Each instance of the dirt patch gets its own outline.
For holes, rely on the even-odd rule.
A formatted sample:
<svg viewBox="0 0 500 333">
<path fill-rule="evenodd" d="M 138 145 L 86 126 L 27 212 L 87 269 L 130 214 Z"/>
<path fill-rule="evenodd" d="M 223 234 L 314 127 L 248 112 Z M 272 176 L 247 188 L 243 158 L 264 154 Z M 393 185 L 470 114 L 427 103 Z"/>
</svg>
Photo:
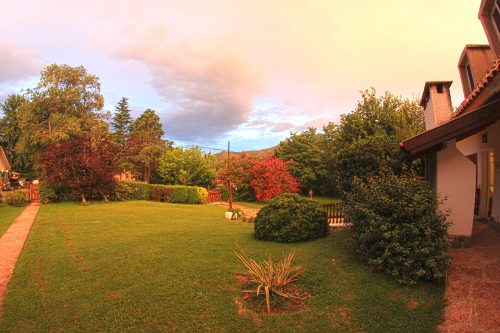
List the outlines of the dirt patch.
<svg viewBox="0 0 500 333">
<path fill-rule="evenodd" d="M 107 301 L 118 301 L 122 299 L 123 298 L 122 294 L 118 291 L 114 291 L 116 292 L 109 292 L 104 295 L 104 299 Z"/>
<path fill-rule="evenodd" d="M 406 307 L 412 310 L 413 310 L 417 308 L 421 305 L 420 304 L 418 301 L 411 299 L 413 300 L 409 300 L 406 304 Z"/>
<path fill-rule="evenodd" d="M 261 290 L 261 295 L 257 296 L 255 287 L 248 283 L 248 278 L 243 275 L 236 275 L 235 280 L 239 286 L 240 290 L 244 290 L 241 297 L 240 297 L 235 301 L 238 310 L 238 314 L 243 314 L 247 312 L 258 314 L 266 314 L 293 313 L 303 311 L 308 307 L 304 303 L 310 296 L 310 294 L 306 292 L 300 287 L 296 285 L 288 285 L 286 291 L 290 294 L 295 296 L 298 298 L 287 298 L 272 294 L 271 297 L 271 312 L 267 313 L 267 305 L 265 296 Z"/>
</svg>

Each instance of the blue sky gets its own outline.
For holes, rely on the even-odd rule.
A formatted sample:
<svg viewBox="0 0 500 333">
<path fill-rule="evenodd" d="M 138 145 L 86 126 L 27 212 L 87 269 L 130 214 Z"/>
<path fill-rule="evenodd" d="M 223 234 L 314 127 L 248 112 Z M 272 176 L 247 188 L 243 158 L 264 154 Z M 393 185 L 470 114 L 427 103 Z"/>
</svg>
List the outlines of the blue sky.
<svg viewBox="0 0 500 333">
<path fill-rule="evenodd" d="M 404 97 L 419 97 L 426 80 L 453 80 L 452 95 L 455 107 L 463 100 L 457 68 L 459 55 L 466 43 L 487 43 L 478 17 L 479 1 L 462 0 L 437 2 L 429 0 L 414 2 L 390 0 L 349 2 L 332 0 L 277 0 L 273 1 L 253 0 L 176 1 L 172 0 L 116 1 L 77 0 L 15 1 L 0 0 L 0 98 L 36 83 L 41 69 L 52 62 L 85 66 L 89 72 L 100 77 L 106 110 L 113 111 L 115 103 L 123 96 L 128 97 L 135 117 L 147 108 L 154 108 L 162 119 L 167 138 L 181 145 L 225 147 L 230 139 L 235 150 L 261 149 L 275 145 L 292 131 L 300 131 L 310 126 L 320 128 L 329 121 L 338 121 L 340 114 L 350 112 L 356 105 L 360 91 L 374 86 L 381 95 L 386 90 Z"/>
</svg>

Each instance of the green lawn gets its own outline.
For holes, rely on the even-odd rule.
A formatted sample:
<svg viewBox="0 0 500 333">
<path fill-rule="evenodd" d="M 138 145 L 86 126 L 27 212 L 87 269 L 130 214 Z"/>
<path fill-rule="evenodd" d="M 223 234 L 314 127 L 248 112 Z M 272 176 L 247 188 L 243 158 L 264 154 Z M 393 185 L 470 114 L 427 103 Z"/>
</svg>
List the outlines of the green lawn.
<svg viewBox="0 0 500 333">
<path fill-rule="evenodd" d="M 86 207 L 71 203 L 42 206 L 11 280 L 4 304 L 0 332 L 253 332 L 433 332 L 442 315 L 443 303 L 443 289 L 441 285 L 427 284 L 416 287 L 402 287 L 382 275 L 372 272 L 350 254 L 345 230 L 334 230 L 330 236 L 316 241 L 294 244 L 280 244 L 253 240 L 253 224 L 227 221 L 223 218 L 224 208 L 210 205 L 191 206 L 141 201 L 91 205 Z M 240 287 L 235 277 L 243 271 L 233 252 L 238 245 L 252 257 L 264 259 L 270 251 L 275 259 L 292 249 L 296 249 L 296 263 L 306 269 L 300 283 L 311 294 L 303 311 L 291 314 L 238 314 L 236 301 L 240 296 Z"/>
<path fill-rule="evenodd" d="M 239 201 L 237 203 L 249 208 L 261 208 L 268 205 L 269 202 L 263 201 Z M 340 202 L 340 199 L 334 197 L 320 196 L 313 196 L 313 200 L 323 205 L 333 203 Z M 306 197 L 308 196 L 303 196 Z"/>
<path fill-rule="evenodd" d="M 24 209 L 26 207 L 18 207 L 10 206 L 6 204 L 2 203 L 0 203 L 0 238 L 10 226 L 15 219 L 19 216 Z"/>
</svg>

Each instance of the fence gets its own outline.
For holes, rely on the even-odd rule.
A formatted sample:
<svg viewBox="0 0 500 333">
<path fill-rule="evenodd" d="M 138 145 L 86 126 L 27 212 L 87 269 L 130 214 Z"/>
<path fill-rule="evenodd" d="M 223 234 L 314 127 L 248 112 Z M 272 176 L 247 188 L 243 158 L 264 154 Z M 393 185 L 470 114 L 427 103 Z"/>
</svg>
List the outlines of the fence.
<svg viewBox="0 0 500 333">
<path fill-rule="evenodd" d="M 343 208 L 341 203 L 335 203 L 331 204 L 323 205 L 327 213 L 327 216 L 330 227 L 345 227 L 346 225 L 345 221 L 344 220 L 344 208 Z"/>
</svg>

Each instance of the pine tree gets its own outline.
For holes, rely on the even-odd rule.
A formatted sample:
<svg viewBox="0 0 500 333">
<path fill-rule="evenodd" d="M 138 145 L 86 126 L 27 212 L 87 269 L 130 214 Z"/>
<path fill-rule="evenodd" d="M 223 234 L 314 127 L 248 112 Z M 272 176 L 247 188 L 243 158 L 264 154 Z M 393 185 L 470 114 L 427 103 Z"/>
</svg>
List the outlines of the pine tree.
<svg viewBox="0 0 500 333">
<path fill-rule="evenodd" d="M 111 123 L 114 133 L 115 140 L 119 145 L 124 145 L 125 141 L 130 135 L 131 130 L 132 120 L 128 103 L 128 98 L 122 97 L 115 107 L 115 113 Z"/>
</svg>

